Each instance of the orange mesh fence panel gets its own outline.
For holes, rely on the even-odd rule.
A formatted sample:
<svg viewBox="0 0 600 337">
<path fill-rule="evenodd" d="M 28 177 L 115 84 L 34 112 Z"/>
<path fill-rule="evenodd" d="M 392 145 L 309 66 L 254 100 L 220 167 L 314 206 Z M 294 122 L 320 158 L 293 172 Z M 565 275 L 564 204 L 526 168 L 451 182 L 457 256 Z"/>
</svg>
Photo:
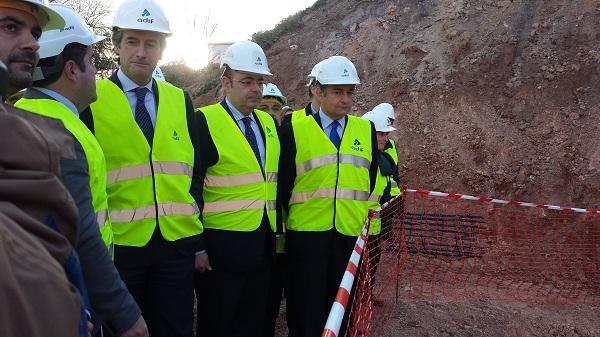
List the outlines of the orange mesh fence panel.
<svg viewBox="0 0 600 337">
<path fill-rule="evenodd" d="M 382 224 L 380 234 L 368 236 L 354 283 L 354 295 L 347 304 L 346 313 L 349 317 L 345 336 L 376 336 L 397 303 L 411 301 L 468 302 L 483 299 L 541 304 L 575 304 L 600 305 L 600 272 L 599 268 L 600 216 L 597 211 L 499 200 L 495 199 L 409 189 L 404 191 L 402 198 L 393 200 L 379 212 Z"/>
</svg>

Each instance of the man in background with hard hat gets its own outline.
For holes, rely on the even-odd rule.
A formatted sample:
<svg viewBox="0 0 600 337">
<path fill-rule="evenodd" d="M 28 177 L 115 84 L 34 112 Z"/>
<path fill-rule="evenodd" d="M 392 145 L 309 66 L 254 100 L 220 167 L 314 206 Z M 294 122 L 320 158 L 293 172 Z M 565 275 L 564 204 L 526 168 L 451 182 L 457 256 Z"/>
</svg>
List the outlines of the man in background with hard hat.
<svg viewBox="0 0 600 337">
<path fill-rule="evenodd" d="M 389 121 L 390 125 L 393 125 L 395 118 L 395 113 L 394 109 L 392 105 L 388 103 L 381 103 L 374 107 L 370 113 L 383 116 L 385 118 Z M 395 140 L 388 136 L 388 140 L 383 151 L 388 154 L 393 161 L 394 165 L 397 167 L 399 163 L 398 151 Z M 392 197 L 397 196 L 401 194 L 401 190 L 398 184 L 399 182 L 398 176 L 392 183 L 391 193 Z"/>
<path fill-rule="evenodd" d="M 308 77 L 308 84 L 307 84 L 310 101 L 305 108 L 294 111 L 291 115 L 285 115 L 283 119 L 282 124 L 290 123 L 291 121 L 296 120 L 305 116 L 310 116 L 318 113 L 320 106 L 320 100 L 315 94 L 316 87 L 317 87 L 315 79 L 318 70 L 321 65 L 325 60 L 323 60 L 314 65 Z"/>
<path fill-rule="evenodd" d="M 369 121 L 349 115 L 352 110 L 354 89 L 360 82 L 357 72 L 351 61 L 342 56 L 333 56 L 321 64 L 315 78 L 316 84 L 315 93 L 321 103 L 319 112 L 311 116 L 303 117 L 283 126 L 281 131 L 282 153 L 280 160 L 278 191 L 279 202 L 287 215 L 286 248 L 290 274 L 290 284 L 287 308 L 293 319 L 290 336 L 317 336 L 321 334 L 351 253 L 367 217 L 369 197 L 376 184 L 378 151 L 374 127 Z"/>
<path fill-rule="evenodd" d="M 114 17 L 112 40 L 119 58 L 120 67 L 110 78 L 97 81 L 97 101 L 90 106 L 90 112 L 81 115 L 95 135 L 105 154 L 108 174 L 107 183 L 108 205 L 114 236 L 114 262 L 122 278 L 141 309 L 151 336 L 192 336 L 194 266 L 202 271 L 209 263 L 205 254 L 194 255 L 204 250 L 201 234 L 203 230 L 196 201 L 191 194 L 195 161 L 194 146 L 190 133 L 194 126 L 187 123 L 194 113 L 191 98 L 180 89 L 162 81 L 156 81 L 151 77 L 166 46 L 166 39 L 170 34 L 169 22 L 161 7 L 154 0 L 125 0 L 117 10 Z"/>
<path fill-rule="evenodd" d="M 269 113 L 277 122 L 279 126 L 282 122 L 283 114 L 282 108 L 286 105 L 287 100 L 285 96 L 284 96 L 276 85 L 272 83 L 268 83 L 263 86 L 262 99 L 260 104 L 258 108 L 262 111 Z"/>
<path fill-rule="evenodd" d="M 93 45 L 103 40 L 104 37 L 96 35 L 77 12 L 67 6 L 53 3 L 49 6 L 62 16 L 66 22 L 67 29 L 56 29 L 45 32 L 40 39 L 40 61 L 35 69 L 33 87 L 29 88 L 15 106 L 39 115 L 61 120 L 74 139 L 76 159 L 72 160 L 63 160 L 61 164 L 61 179 L 70 192 L 78 207 L 80 222 L 79 233 L 80 243 L 77 247 L 92 308 L 94 321 L 98 327 L 104 322 L 116 336 L 147 336 L 147 329 L 140 310 L 120 278 L 111 260 L 113 245 L 112 229 L 107 212 L 106 177 L 105 157 L 98 142 L 79 118 L 79 113 L 96 100 L 96 90 L 95 81 L 96 69 L 92 61 Z M 98 228 L 103 237 L 98 234 Z"/>
<path fill-rule="evenodd" d="M 58 120 L 35 116 L 3 102 L 6 98 L 31 84 L 33 70 L 39 58 L 37 41 L 43 31 L 64 27 L 64 21 L 59 14 L 48 7 L 47 1 L 1 0 L 0 5 L 0 108 L 0 132 L 4 140 L 0 143 L 0 168 L 3 172 L 0 178 L 0 237 L 0 313 L 0 336 L 62 337 L 79 336 L 81 319 L 81 296 L 68 279 L 64 269 L 64 264 L 77 240 L 78 217 L 76 207 L 65 188 L 58 179 L 60 160 L 74 158 L 72 138 Z M 50 228 L 50 220 L 57 230 Z"/>
<path fill-rule="evenodd" d="M 198 153 L 200 164 L 200 176 L 204 182 L 202 193 L 203 204 L 201 208 L 205 230 L 204 236 L 211 269 L 196 275 L 196 293 L 198 297 L 198 336 L 224 337 L 241 336 L 264 336 L 263 327 L 269 283 L 269 276 L 274 250 L 274 232 L 282 232 L 276 228 L 276 188 L 278 163 L 280 148 L 275 121 L 268 113 L 256 109 L 260 103 L 266 76 L 271 76 L 263 50 L 255 42 L 243 41 L 231 45 L 224 54 L 221 63 L 222 72 L 221 82 L 225 97 L 220 103 L 199 108 L 198 115 L 199 134 L 203 137 Z"/>
<path fill-rule="evenodd" d="M 369 209 L 375 211 L 382 205 L 389 201 L 393 198 L 392 191 L 393 186 L 398 186 L 398 170 L 396 165 L 390 155 L 384 151 L 389 141 L 389 134 L 396 130 L 387 115 L 370 111 L 363 115 L 362 118 L 369 120 L 374 124 L 377 138 L 377 146 L 379 150 L 379 165 L 378 174 L 375 187 L 369 199 Z M 386 240 L 391 230 L 389 223 L 382 224 L 382 219 L 389 219 L 385 216 L 381 214 L 372 219 L 369 228 L 369 239 L 367 243 L 371 260 L 370 267 L 371 271 L 370 275 L 375 275 L 381 255 L 381 234 Z"/>
</svg>

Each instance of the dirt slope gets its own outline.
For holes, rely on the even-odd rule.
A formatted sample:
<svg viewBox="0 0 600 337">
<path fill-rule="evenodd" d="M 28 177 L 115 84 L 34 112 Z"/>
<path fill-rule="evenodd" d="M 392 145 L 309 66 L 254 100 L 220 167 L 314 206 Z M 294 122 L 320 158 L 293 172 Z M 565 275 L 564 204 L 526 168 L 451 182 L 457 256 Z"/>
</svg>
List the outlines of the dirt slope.
<svg viewBox="0 0 600 337">
<path fill-rule="evenodd" d="M 404 181 L 415 187 L 521 200 L 596 208 L 600 200 L 600 151 L 598 94 L 600 53 L 600 4 L 592 0 L 536 0 L 508 1 L 427 0 L 379 1 L 329 0 L 315 11 L 306 14 L 300 29 L 283 37 L 267 50 L 274 81 L 290 99 L 293 107 L 302 107 L 306 101 L 305 77 L 316 62 L 331 55 L 342 54 L 352 59 L 359 70 L 362 81 L 356 100 L 356 113 L 361 114 L 382 101 L 389 101 L 397 107 L 396 137 L 400 143 L 401 173 Z M 211 93 L 196 102 L 200 104 L 215 96 Z"/>
</svg>

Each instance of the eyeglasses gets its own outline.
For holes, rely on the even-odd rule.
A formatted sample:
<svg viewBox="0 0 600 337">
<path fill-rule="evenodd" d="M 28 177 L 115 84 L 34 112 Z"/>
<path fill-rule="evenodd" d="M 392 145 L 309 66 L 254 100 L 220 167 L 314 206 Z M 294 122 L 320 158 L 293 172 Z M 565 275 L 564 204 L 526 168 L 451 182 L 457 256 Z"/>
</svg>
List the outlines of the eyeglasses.
<svg viewBox="0 0 600 337">
<path fill-rule="evenodd" d="M 233 80 L 232 78 L 232 81 L 240 83 L 243 87 L 249 87 L 257 85 L 262 88 L 262 86 L 266 84 L 267 82 L 263 80 L 247 79 L 237 80 Z"/>
</svg>

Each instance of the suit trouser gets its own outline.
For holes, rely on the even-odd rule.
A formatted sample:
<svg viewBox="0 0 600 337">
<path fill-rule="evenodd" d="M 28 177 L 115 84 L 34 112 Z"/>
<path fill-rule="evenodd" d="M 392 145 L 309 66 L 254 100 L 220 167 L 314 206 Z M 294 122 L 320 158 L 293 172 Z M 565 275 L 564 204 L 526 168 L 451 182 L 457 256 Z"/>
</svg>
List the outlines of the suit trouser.
<svg viewBox="0 0 600 337">
<path fill-rule="evenodd" d="M 283 294 L 287 299 L 288 285 L 289 281 L 288 278 L 289 274 L 287 269 L 287 258 L 286 254 L 276 254 L 270 278 L 269 294 L 267 304 L 267 311 L 265 317 L 265 325 L 264 337 L 274 337 L 275 333 L 276 321 L 280 311 L 280 306 Z M 288 328 L 292 325 L 291 318 L 286 311 L 286 320 Z"/>
<path fill-rule="evenodd" d="M 287 300 L 287 306 L 288 314 L 294 323 L 290 328 L 290 337 L 316 337 L 321 336 L 330 310 L 344 273 L 350 256 L 356 242 L 357 237 L 342 235 L 334 229 L 326 232 L 304 232 L 288 230 L 286 234 L 286 250 L 288 255 L 289 279 L 289 290 Z"/>
<path fill-rule="evenodd" d="M 193 283 L 194 257 L 181 254 L 177 249 L 174 244 L 163 239 L 158 226 L 146 247 L 115 246 L 115 265 L 128 289 L 142 310 L 142 314 L 148 326 L 150 337 L 191 337 L 193 333 Z"/>
<path fill-rule="evenodd" d="M 271 267 L 273 258 L 274 236 L 265 214 L 258 229 L 250 232 L 240 232 L 211 229 L 204 229 L 204 241 L 210 261 L 213 270 L 195 274 L 195 285 L 197 304 L 197 337 L 252 337 L 263 336 L 265 318 L 270 280 Z"/>
</svg>

